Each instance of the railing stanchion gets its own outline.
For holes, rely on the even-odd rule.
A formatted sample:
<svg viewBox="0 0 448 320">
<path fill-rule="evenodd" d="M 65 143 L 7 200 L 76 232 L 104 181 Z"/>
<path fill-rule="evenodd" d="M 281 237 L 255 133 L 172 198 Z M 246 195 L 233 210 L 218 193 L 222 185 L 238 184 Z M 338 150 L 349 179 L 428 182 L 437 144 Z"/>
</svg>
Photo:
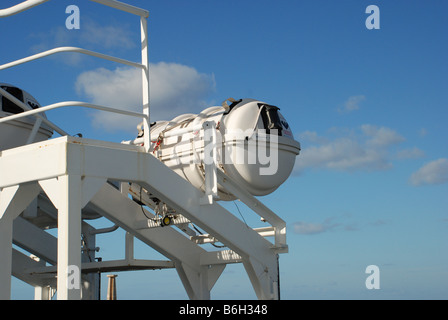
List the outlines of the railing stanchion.
<svg viewBox="0 0 448 320">
<path fill-rule="evenodd" d="M 143 119 L 144 125 L 143 127 L 144 131 L 144 146 L 146 151 L 149 152 L 151 146 L 150 127 L 150 104 L 149 97 L 150 93 L 149 84 L 149 68 L 148 45 L 148 33 L 147 22 L 146 17 L 140 17 L 141 25 L 141 32 L 142 54 L 142 64 L 145 68 L 142 68 L 142 85 L 143 113 L 147 116 Z"/>
</svg>

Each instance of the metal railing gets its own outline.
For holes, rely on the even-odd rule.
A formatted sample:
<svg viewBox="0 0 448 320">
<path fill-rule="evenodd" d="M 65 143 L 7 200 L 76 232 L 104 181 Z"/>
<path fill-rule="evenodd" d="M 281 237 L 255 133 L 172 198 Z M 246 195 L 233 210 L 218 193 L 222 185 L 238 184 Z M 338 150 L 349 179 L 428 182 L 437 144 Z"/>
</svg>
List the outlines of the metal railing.
<svg viewBox="0 0 448 320">
<path fill-rule="evenodd" d="M 143 109 L 142 113 L 138 113 L 79 101 L 71 101 L 61 102 L 38 108 L 39 109 L 33 109 L 0 87 L 0 93 L 8 99 L 24 110 L 24 112 L 19 114 L 8 116 L 0 119 L 0 123 L 29 116 L 34 116 L 36 120 L 29 136 L 27 143 L 32 143 L 38 130 L 42 123 L 44 123 L 61 135 L 68 135 L 68 133 L 41 115 L 40 113 L 62 107 L 72 106 L 85 107 L 130 116 L 143 118 L 144 142 L 145 151 L 149 151 L 151 144 L 149 125 L 150 121 L 149 88 L 149 71 L 148 48 L 148 37 L 147 18 L 150 16 L 148 11 L 114 0 L 89 0 L 94 2 L 136 15 L 140 17 L 141 39 L 142 46 L 141 51 L 142 62 L 138 63 L 92 51 L 76 47 L 59 47 L 8 63 L 0 65 L 0 70 L 4 70 L 19 65 L 58 53 L 65 52 L 75 52 L 88 55 L 141 69 L 142 73 L 142 91 Z M 0 9 L 0 18 L 7 17 L 14 15 L 44 3 L 51 0 L 28 0 L 6 9 Z"/>
<path fill-rule="evenodd" d="M 89 0 L 95 2 L 127 12 L 141 17 L 148 18 L 150 13 L 146 10 L 124 3 L 114 0 Z M 8 8 L 4 9 L 0 9 L 0 18 L 14 15 L 51 0 L 28 0 Z"/>
</svg>

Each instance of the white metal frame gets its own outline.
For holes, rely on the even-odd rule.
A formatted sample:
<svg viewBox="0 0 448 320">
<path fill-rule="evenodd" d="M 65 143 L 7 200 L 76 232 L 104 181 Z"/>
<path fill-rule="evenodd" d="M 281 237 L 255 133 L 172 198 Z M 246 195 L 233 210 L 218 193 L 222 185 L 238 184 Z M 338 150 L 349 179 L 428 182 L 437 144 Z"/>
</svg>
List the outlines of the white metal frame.
<svg viewBox="0 0 448 320">
<path fill-rule="evenodd" d="M 242 263 L 259 299 L 279 299 L 279 284 L 278 254 L 288 252 L 285 222 L 258 200 L 222 172 L 216 165 L 216 151 L 213 147 L 212 161 L 205 166 L 205 192 L 200 191 L 167 167 L 148 151 L 151 145 L 149 130 L 149 88 L 147 11 L 113 0 L 90 0 L 95 2 L 140 16 L 142 40 L 142 63 L 139 64 L 74 47 L 57 48 L 1 66 L 0 70 L 60 52 L 78 52 L 141 68 L 143 84 L 143 113 L 137 113 L 76 101 L 62 102 L 32 110 L 0 87 L 0 92 L 24 109 L 23 113 L 0 119 L 0 123 L 27 116 L 36 116 L 36 123 L 27 142 L 33 142 L 33 135 L 41 123 L 46 123 L 63 137 L 0 152 L 0 169 L 0 274 L 0 299 L 10 299 L 11 275 L 15 276 L 34 286 L 36 299 L 50 299 L 56 288 L 58 299 L 92 299 L 97 297 L 95 292 L 84 287 L 84 283 L 95 289 L 95 271 L 175 268 L 189 297 L 193 299 L 210 299 L 210 291 L 228 263 Z M 144 147 L 136 145 L 136 141 L 123 144 L 72 137 L 38 113 L 66 106 L 82 106 L 144 119 Z M 253 230 L 215 201 L 218 182 L 272 226 Z M 125 260 L 95 262 L 95 239 L 98 234 L 113 231 L 119 227 L 126 230 Z M 149 195 L 155 197 L 177 216 L 170 227 L 157 227 L 157 216 L 132 199 L 136 197 L 150 209 L 155 209 L 155 204 Z M 165 261 L 139 260 L 133 257 L 133 238 L 139 239 L 169 259 Z M 96 230 L 82 219 L 83 212 L 88 209 L 114 222 L 114 227 Z M 43 3 L 49 0 L 29 0 L 10 8 L 0 10 L 0 17 L 9 16 Z M 58 234 L 56 238 L 41 230 L 36 222 L 41 212 L 57 224 Z M 207 121 L 202 127 L 206 143 L 216 144 L 215 124 Z M 200 245 L 218 242 L 225 244 L 224 250 L 208 251 Z M 82 276 L 74 282 L 69 271 L 72 266 L 82 271 Z M 12 242 L 36 256 L 29 257 L 12 248 Z M 200 235 L 190 228 L 192 223 L 206 232 Z M 274 244 L 264 238 L 274 236 Z M 80 247 L 80 235 L 86 244 Z"/>
</svg>

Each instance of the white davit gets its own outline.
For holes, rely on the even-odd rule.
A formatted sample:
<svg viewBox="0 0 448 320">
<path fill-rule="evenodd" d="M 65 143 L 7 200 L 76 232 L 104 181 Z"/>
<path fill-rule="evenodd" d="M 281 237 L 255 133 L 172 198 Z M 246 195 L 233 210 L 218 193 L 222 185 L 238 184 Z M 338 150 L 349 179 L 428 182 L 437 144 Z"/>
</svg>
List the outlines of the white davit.
<svg viewBox="0 0 448 320">
<path fill-rule="evenodd" d="M 204 162 L 210 157 L 212 148 L 208 148 L 204 141 L 204 130 L 199 130 L 205 122 L 213 122 L 215 126 L 213 135 L 216 135 L 217 165 L 231 178 L 254 196 L 261 196 L 269 194 L 276 190 L 290 175 L 294 166 L 295 160 L 300 151 L 300 143 L 295 141 L 290 127 L 288 123 L 276 107 L 254 99 L 243 99 L 239 100 L 229 99 L 220 106 L 211 107 L 204 110 L 199 114 L 183 114 L 170 121 L 158 121 L 151 124 L 151 145 L 150 152 L 178 174 L 188 180 L 197 188 L 204 190 L 205 172 Z M 219 200 L 234 200 L 233 196 L 222 187 L 218 185 L 218 194 Z M 140 137 L 144 134 L 141 130 Z M 227 101 L 231 102 L 230 106 Z"/>
<path fill-rule="evenodd" d="M 0 124 L 0 150 L 4 150 L 24 145 L 26 144 L 37 118 L 31 116 L 26 117 L 13 120 Z M 25 104 L 31 109 L 35 109 L 41 106 L 40 105 L 35 98 L 25 91 L 14 86 L 4 83 L 0 83 L 0 88 L 1 88 Z M 0 93 L 0 118 L 3 118 L 13 114 L 17 114 L 23 112 L 22 108 L 18 106 Z M 53 135 L 53 130 L 44 124 L 42 124 L 38 130 L 33 142 L 37 142 L 47 140 Z M 43 113 L 40 114 L 45 117 Z"/>
</svg>

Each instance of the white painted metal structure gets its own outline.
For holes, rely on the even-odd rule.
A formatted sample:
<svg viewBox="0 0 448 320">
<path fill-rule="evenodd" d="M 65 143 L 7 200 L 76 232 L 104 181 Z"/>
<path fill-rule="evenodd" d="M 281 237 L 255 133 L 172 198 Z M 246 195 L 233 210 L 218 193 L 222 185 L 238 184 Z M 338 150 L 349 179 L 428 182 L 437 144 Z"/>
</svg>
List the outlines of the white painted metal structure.
<svg viewBox="0 0 448 320">
<path fill-rule="evenodd" d="M 98 299 L 98 272 L 114 272 L 130 270 L 175 268 L 190 299 L 210 299 L 210 291 L 228 263 L 243 263 L 258 299 L 280 299 L 278 254 L 288 252 L 285 222 L 218 167 L 215 161 L 205 167 L 205 189 L 201 190 L 180 176 L 149 152 L 151 145 L 149 125 L 149 89 L 147 11 L 113 0 L 91 0 L 98 3 L 140 16 L 142 39 L 142 64 L 135 63 L 77 48 L 67 47 L 59 48 L 0 66 L 1 70 L 58 52 L 74 51 L 141 68 L 143 83 L 143 113 L 134 113 L 81 102 L 64 102 L 32 110 L 29 106 L 0 87 L 0 93 L 27 111 L 1 118 L 0 125 L 33 116 L 36 121 L 24 146 L 0 151 L 0 253 L 0 299 L 10 299 L 11 275 L 35 286 L 35 299 L 50 299 L 57 289 L 57 299 Z M 42 112 L 65 106 L 81 106 L 143 118 L 143 145 L 116 143 L 73 137 L 41 115 Z M 253 230 L 215 201 L 218 184 L 250 208 L 271 226 Z M 114 261 L 95 261 L 95 236 L 121 228 L 126 231 L 125 259 Z M 139 260 L 134 258 L 133 249 L 134 237 L 166 256 L 167 261 Z M 29 0 L 10 8 L 0 10 L 0 18 L 7 17 L 48 1 L 44 0 Z M 33 143 L 41 123 L 62 135 L 56 138 Z M 104 217 L 115 224 L 113 228 L 95 229 L 87 221 L 98 217 Z M 225 246 L 221 251 L 207 251 L 202 245 L 219 241 Z M 215 128 L 216 123 L 207 121 L 202 124 L 205 135 L 210 133 L 209 127 Z M 57 237 L 51 235 L 43 229 L 57 227 Z M 12 243 L 33 255 L 29 256 L 13 248 Z M 200 234 L 189 226 L 193 224 L 206 232 Z M 166 217 L 170 226 L 160 227 Z M 82 277 L 76 277 L 77 270 L 81 270 Z M 273 242 L 266 240 L 269 236 L 274 238 Z M 209 143 L 215 143 L 213 136 Z"/>
</svg>

